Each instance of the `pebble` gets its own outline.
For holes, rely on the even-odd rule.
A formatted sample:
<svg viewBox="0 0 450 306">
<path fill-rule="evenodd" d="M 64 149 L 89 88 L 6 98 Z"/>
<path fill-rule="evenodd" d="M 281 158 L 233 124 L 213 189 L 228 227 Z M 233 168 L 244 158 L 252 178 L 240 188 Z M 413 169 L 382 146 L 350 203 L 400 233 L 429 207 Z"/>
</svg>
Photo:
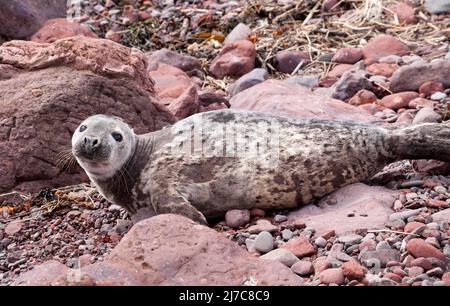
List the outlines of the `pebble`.
<svg viewBox="0 0 450 306">
<path fill-rule="evenodd" d="M 445 187 L 441 186 L 435 186 L 434 189 L 435 191 L 441 194 L 445 194 L 447 191 L 447 189 Z"/>
<path fill-rule="evenodd" d="M 363 237 L 359 235 L 353 234 L 348 234 L 350 235 L 339 236 L 338 239 L 339 242 L 351 245 L 360 243 Z"/>
<path fill-rule="evenodd" d="M 379 251 L 383 249 L 392 249 L 389 243 L 385 241 L 381 241 L 377 244 L 376 249 L 376 251 Z"/>
<path fill-rule="evenodd" d="M 287 216 L 283 215 L 276 215 L 274 218 L 274 222 L 280 223 L 286 221 L 287 221 Z"/>
<path fill-rule="evenodd" d="M 274 260 L 278 261 L 289 267 L 290 267 L 300 260 L 293 254 L 289 251 L 283 248 L 278 248 L 267 253 L 260 257 L 261 259 Z"/>
<path fill-rule="evenodd" d="M 272 250 L 273 250 L 274 245 L 274 241 L 272 236 L 269 232 L 265 231 L 259 233 L 255 240 L 254 244 L 254 248 L 258 251 L 263 252 L 261 253 L 266 253 Z"/>
<path fill-rule="evenodd" d="M 256 221 L 256 224 L 248 228 L 247 231 L 252 234 L 257 234 L 263 231 L 272 232 L 274 232 L 278 230 L 278 227 L 272 224 L 267 220 L 263 219 L 259 219 L 261 220 Z"/>
<path fill-rule="evenodd" d="M 323 238 L 323 237 L 320 237 L 316 238 L 314 242 L 316 246 L 317 245 L 319 247 L 324 248 L 326 246 L 327 242 L 328 241 Z"/>
<path fill-rule="evenodd" d="M 334 284 L 341 285 L 344 283 L 345 279 L 344 274 L 342 268 L 330 268 L 320 272 L 319 277 L 320 281 L 325 284 Z"/>
<path fill-rule="evenodd" d="M 420 208 L 418 209 L 410 210 L 406 210 L 394 213 L 390 215 L 389 220 L 392 221 L 397 219 L 404 220 L 405 220 L 410 217 L 418 215 L 424 209 Z"/>
<path fill-rule="evenodd" d="M 293 237 L 294 233 L 290 230 L 289 229 L 285 229 L 281 232 L 283 240 L 289 240 Z"/>
<path fill-rule="evenodd" d="M 234 209 L 236 210 L 231 210 L 226 212 L 225 217 L 226 225 L 232 228 L 238 228 L 242 226 L 247 224 L 250 220 L 250 211 L 248 210 L 240 210 Z"/>
<path fill-rule="evenodd" d="M 292 265 L 291 270 L 295 273 L 301 276 L 306 276 L 311 274 L 314 272 L 314 268 L 313 264 L 309 261 L 303 260 L 301 260 Z"/>
<path fill-rule="evenodd" d="M 448 97 L 447 94 L 446 94 L 442 92 L 437 92 L 433 94 L 432 94 L 430 98 L 432 100 L 437 101 L 441 101 L 447 98 Z"/>
<path fill-rule="evenodd" d="M 442 276 L 444 272 L 442 268 L 438 267 L 432 269 L 427 271 L 426 274 L 431 277 L 440 277 Z"/>
<path fill-rule="evenodd" d="M 448 244 L 443 248 L 443 252 L 446 257 L 450 258 L 450 244 Z"/>
</svg>

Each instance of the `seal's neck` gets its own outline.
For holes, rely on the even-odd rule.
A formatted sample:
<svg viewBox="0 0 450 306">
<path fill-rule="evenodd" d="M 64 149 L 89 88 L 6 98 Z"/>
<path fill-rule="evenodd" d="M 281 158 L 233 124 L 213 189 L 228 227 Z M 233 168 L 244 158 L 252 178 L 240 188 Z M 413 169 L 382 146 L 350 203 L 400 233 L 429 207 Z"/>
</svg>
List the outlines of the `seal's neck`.
<svg viewBox="0 0 450 306">
<path fill-rule="evenodd" d="M 148 163 L 155 149 L 155 141 L 153 133 L 142 135 L 136 135 L 136 142 L 134 148 L 128 160 L 123 165 L 112 177 L 105 179 L 93 179 L 101 194 L 108 200 L 113 203 L 121 206 L 128 210 L 131 213 L 135 213 L 136 209 L 133 205 L 133 189 L 143 169 Z"/>
</svg>

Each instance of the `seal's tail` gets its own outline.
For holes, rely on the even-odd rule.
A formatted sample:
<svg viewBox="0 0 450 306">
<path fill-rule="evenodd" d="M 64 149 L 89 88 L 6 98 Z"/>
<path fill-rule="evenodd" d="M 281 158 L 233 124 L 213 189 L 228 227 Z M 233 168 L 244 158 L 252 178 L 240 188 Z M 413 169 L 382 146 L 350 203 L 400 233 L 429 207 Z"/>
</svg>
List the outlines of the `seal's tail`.
<svg viewBox="0 0 450 306">
<path fill-rule="evenodd" d="M 433 159 L 448 162 L 450 162 L 450 124 L 425 123 L 423 124 L 393 129 L 392 140 L 393 149 L 397 157 L 403 159 Z"/>
</svg>

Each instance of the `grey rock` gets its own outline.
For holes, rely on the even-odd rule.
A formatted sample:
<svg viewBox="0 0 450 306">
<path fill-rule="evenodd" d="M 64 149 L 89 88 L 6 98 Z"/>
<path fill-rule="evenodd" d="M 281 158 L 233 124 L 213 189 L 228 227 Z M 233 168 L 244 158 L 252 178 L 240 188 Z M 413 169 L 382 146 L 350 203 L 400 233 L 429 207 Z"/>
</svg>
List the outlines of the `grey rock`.
<svg viewBox="0 0 450 306">
<path fill-rule="evenodd" d="M 285 240 L 289 240 L 293 237 L 294 233 L 290 230 L 289 229 L 285 229 L 280 233 L 282 234 L 282 238 Z"/>
<path fill-rule="evenodd" d="M 319 76 L 308 76 L 304 75 L 302 76 L 293 76 L 285 80 L 286 83 L 295 84 L 311 88 L 315 87 L 318 84 L 319 80 Z"/>
<path fill-rule="evenodd" d="M 280 223 L 286 221 L 287 221 L 287 216 L 283 215 L 277 215 L 274 217 L 274 221 L 278 223 Z"/>
<path fill-rule="evenodd" d="M 399 212 L 394 213 L 390 215 L 389 220 L 391 221 L 399 219 L 401 220 L 405 220 L 410 217 L 418 215 L 424 209 L 420 208 L 418 209 L 410 210 L 406 210 Z"/>
<path fill-rule="evenodd" d="M 267 253 L 260 257 L 261 259 L 274 260 L 278 261 L 289 267 L 290 267 L 300 260 L 293 254 L 289 251 L 283 248 L 279 248 L 271 251 Z"/>
<path fill-rule="evenodd" d="M 339 236 L 338 238 L 338 241 L 343 243 L 351 245 L 355 244 L 360 243 L 363 237 L 359 235 L 355 234 L 350 234 L 348 235 Z"/>
<path fill-rule="evenodd" d="M 441 121 L 442 119 L 441 115 L 437 114 L 432 107 L 425 107 L 419 110 L 419 111 L 414 118 L 412 123 L 414 124 L 425 123 L 436 123 Z"/>
<path fill-rule="evenodd" d="M 367 73 L 363 70 L 358 70 L 353 68 L 350 70 L 345 72 L 340 78 L 332 87 L 332 98 L 338 99 L 346 102 L 357 93 L 360 89 L 366 89 L 371 91 L 373 88 L 372 84 L 367 77 Z"/>
<path fill-rule="evenodd" d="M 444 272 L 442 268 L 438 267 L 432 269 L 427 271 L 426 274 L 431 277 L 440 277 L 442 276 Z"/>
<path fill-rule="evenodd" d="M 249 210 L 241 210 L 235 209 L 233 210 L 227 211 L 225 215 L 225 219 L 227 226 L 228 226 L 232 228 L 238 228 L 246 224 L 250 221 L 250 214 Z"/>
<path fill-rule="evenodd" d="M 224 41 L 224 44 L 239 40 L 243 40 L 248 38 L 248 37 L 252 32 L 252 30 L 246 25 L 242 23 L 239 23 L 239 24 L 235 26 L 231 32 L 227 35 Z"/>
<path fill-rule="evenodd" d="M 390 245 L 387 241 L 381 241 L 377 244 L 376 249 L 376 251 L 379 251 L 383 249 L 392 249 Z"/>
<path fill-rule="evenodd" d="M 272 250 L 274 245 L 274 241 L 272 236 L 269 232 L 265 231 L 259 233 L 255 240 L 254 247 L 257 251 L 259 251 L 263 253 L 266 253 Z"/>
<path fill-rule="evenodd" d="M 315 239 L 314 243 L 319 247 L 323 248 L 325 247 L 327 243 L 326 239 L 323 238 L 323 237 L 319 237 Z"/>
<path fill-rule="evenodd" d="M 441 186 L 436 186 L 435 185 L 434 190 L 439 193 L 444 194 L 448 191 L 447 190 L 445 187 Z"/>
<path fill-rule="evenodd" d="M 426 0 L 424 4 L 425 9 L 429 12 L 434 14 L 449 13 L 450 11 L 450 1 L 448 0 Z"/>
<path fill-rule="evenodd" d="M 229 93 L 230 97 L 231 97 L 242 91 L 251 87 L 264 81 L 268 79 L 268 73 L 265 69 L 261 68 L 256 68 L 242 76 L 230 87 Z"/>
<path fill-rule="evenodd" d="M 450 244 L 448 244 L 443 248 L 443 252 L 446 257 L 450 258 Z"/>
<path fill-rule="evenodd" d="M 436 101 L 441 101 L 447 98 L 448 97 L 447 94 L 446 94 L 442 92 L 435 92 L 435 93 L 431 95 L 430 99 Z"/>
</svg>

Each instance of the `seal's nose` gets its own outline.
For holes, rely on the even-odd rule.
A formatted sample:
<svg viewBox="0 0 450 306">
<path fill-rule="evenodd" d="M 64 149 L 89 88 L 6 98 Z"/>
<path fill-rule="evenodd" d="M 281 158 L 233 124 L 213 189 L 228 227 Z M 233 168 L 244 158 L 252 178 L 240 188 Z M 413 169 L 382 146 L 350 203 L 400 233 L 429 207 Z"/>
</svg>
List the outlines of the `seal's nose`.
<svg viewBox="0 0 450 306">
<path fill-rule="evenodd" d="M 84 141 L 85 148 L 88 154 L 89 153 L 94 153 L 100 147 L 101 143 L 99 138 L 91 136 L 85 136 Z"/>
</svg>

